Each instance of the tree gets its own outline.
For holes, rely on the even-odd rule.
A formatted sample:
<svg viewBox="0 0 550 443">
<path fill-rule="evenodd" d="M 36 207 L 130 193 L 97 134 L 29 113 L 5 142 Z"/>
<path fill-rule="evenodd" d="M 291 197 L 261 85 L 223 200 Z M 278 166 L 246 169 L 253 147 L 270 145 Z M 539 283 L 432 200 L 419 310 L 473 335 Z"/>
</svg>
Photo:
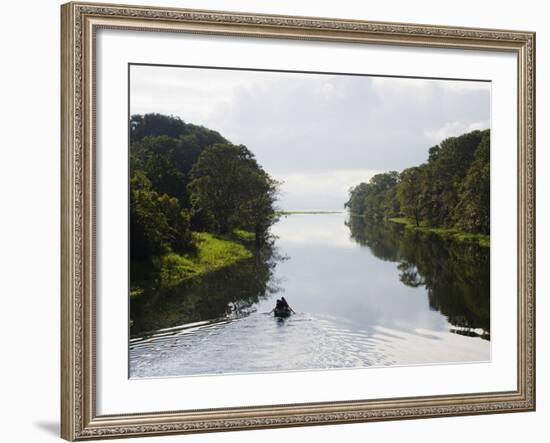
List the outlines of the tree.
<svg viewBox="0 0 550 443">
<path fill-rule="evenodd" d="M 187 192 L 190 170 L 204 149 L 217 143 L 228 143 L 218 132 L 203 127 L 183 122 L 180 118 L 158 114 L 147 114 L 145 115 L 132 115 L 130 123 L 131 130 L 130 157 L 130 166 L 132 173 L 139 170 L 143 172 L 151 182 L 153 188 L 156 192 L 176 197 L 183 208 L 190 208 L 191 204 Z"/>
<path fill-rule="evenodd" d="M 268 241 L 268 234 L 270 226 L 278 219 L 275 210 L 275 204 L 277 200 L 279 187 L 280 183 L 271 178 L 269 175 L 262 170 L 251 173 L 248 194 L 245 199 L 239 210 L 237 223 L 244 229 L 254 232 L 255 238 L 256 246 L 260 247 Z"/>
<path fill-rule="evenodd" d="M 350 190 L 350 199 L 346 202 L 345 206 L 351 209 L 352 213 L 364 215 L 372 219 L 379 220 L 399 214 L 399 202 L 397 201 L 395 192 L 399 179 L 399 173 L 395 171 L 391 171 L 387 173 L 376 174 L 370 179 L 368 183 L 362 183 L 356 187 Z"/>
<path fill-rule="evenodd" d="M 376 221 L 400 215 L 413 219 L 417 226 L 423 223 L 429 226 L 454 227 L 468 232 L 489 234 L 490 228 L 490 131 L 472 131 L 472 132 L 443 140 L 440 144 L 429 148 L 428 162 L 406 169 L 399 174 L 394 171 L 375 175 L 368 183 L 361 183 L 349 191 L 350 198 L 345 205 L 353 215 L 359 214 Z"/>
<path fill-rule="evenodd" d="M 130 121 L 130 137 L 131 143 L 137 142 L 148 136 L 165 136 L 173 138 L 179 138 L 190 135 L 195 136 L 197 143 L 203 147 L 212 145 L 216 143 L 222 143 L 226 141 L 218 132 L 199 126 L 184 122 L 178 117 L 164 115 L 156 113 L 141 115 L 132 115 Z"/>
<path fill-rule="evenodd" d="M 181 252 L 193 248 L 190 227 L 189 212 L 181 209 L 177 199 L 164 194 L 160 194 L 153 190 L 150 180 L 143 173 L 138 171 L 132 176 L 130 184 L 130 232 L 131 254 L 132 260 L 146 260 L 154 256 L 170 251 Z"/>
<path fill-rule="evenodd" d="M 424 183 L 425 173 L 425 166 L 419 166 L 406 169 L 400 173 L 400 182 L 397 188 L 396 194 L 400 204 L 401 212 L 405 215 L 414 219 L 417 226 L 419 226 L 422 219 L 423 211 L 425 207 Z"/>
<path fill-rule="evenodd" d="M 459 195 L 459 201 L 453 213 L 456 226 L 466 231 L 473 232 L 480 232 L 484 234 L 489 234 L 490 230 L 490 140 L 488 132 L 482 139 L 476 151 L 474 159 L 460 188 Z"/>
<path fill-rule="evenodd" d="M 425 194 L 426 207 L 424 216 L 428 224 L 440 226 L 453 226 L 453 211 L 458 203 L 458 198 L 459 189 L 473 160 L 475 152 L 481 140 L 483 132 L 479 131 L 473 131 L 458 137 L 451 137 L 444 140 L 437 146 L 430 149 L 428 158 Z"/>
<path fill-rule="evenodd" d="M 238 146 L 227 143 L 212 146 L 204 150 L 193 167 L 190 174 L 191 180 L 188 186 L 193 213 L 199 213 L 208 223 L 207 229 L 220 234 L 227 234 L 236 228 L 247 229 L 252 228 L 256 235 L 256 241 L 260 242 L 265 236 L 269 227 L 275 220 L 275 213 L 274 206 L 277 190 L 277 183 L 260 167 L 252 153 L 243 145 Z"/>
<path fill-rule="evenodd" d="M 350 196 L 344 207 L 348 208 L 353 215 L 365 215 L 365 196 L 369 191 L 369 184 L 363 182 L 358 185 L 349 189 L 349 194 Z"/>
<path fill-rule="evenodd" d="M 158 198 L 158 194 L 152 190 L 151 183 L 143 173 L 138 172 L 132 176 L 130 183 L 130 234 L 131 258 L 134 260 L 144 259 L 150 256 L 162 253 L 164 250 L 163 232 L 166 227 L 161 225 L 162 220 L 157 219 L 157 210 L 156 205 Z"/>
<path fill-rule="evenodd" d="M 176 198 L 183 204 L 186 198 L 185 187 L 185 166 L 177 157 L 181 147 L 178 139 L 163 135 L 161 136 L 148 136 L 133 145 L 131 149 L 131 168 L 133 171 L 138 170 L 142 171 L 150 181 L 153 189 L 160 194 L 167 194 Z"/>
</svg>

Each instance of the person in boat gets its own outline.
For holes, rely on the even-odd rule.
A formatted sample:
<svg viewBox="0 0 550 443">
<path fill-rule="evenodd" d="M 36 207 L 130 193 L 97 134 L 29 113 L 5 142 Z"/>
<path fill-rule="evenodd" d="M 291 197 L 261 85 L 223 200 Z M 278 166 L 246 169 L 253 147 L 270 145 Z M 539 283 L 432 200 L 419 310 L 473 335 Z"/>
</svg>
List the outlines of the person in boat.
<svg viewBox="0 0 550 443">
<path fill-rule="evenodd" d="M 280 301 L 282 309 L 288 310 L 293 313 L 295 313 L 295 312 L 289 305 L 287 301 L 283 296 Z"/>
<path fill-rule="evenodd" d="M 283 316 L 287 316 L 288 315 L 284 315 L 285 311 L 295 313 L 288 303 L 284 297 L 280 298 L 282 299 L 277 299 L 276 302 L 276 307 L 269 313 L 275 312 L 275 316 L 283 314 Z"/>
</svg>

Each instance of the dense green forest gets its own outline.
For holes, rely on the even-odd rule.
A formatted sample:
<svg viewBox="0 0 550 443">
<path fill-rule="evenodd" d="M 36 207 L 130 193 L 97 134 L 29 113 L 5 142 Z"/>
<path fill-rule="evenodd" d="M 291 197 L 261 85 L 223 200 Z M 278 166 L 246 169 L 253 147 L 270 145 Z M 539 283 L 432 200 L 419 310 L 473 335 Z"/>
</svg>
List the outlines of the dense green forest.
<svg viewBox="0 0 550 443">
<path fill-rule="evenodd" d="M 189 278 L 213 271 L 251 257 L 270 242 L 269 228 L 277 219 L 275 207 L 278 185 L 258 163 L 252 152 L 242 145 L 234 145 L 213 130 L 187 123 L 176 117 L 154 114 L 130 116 L 130 248 L 132 295 L 142 293 L 147 283 L 163 287 L 174 286 Z"/>
<path fill-rule="evenodd" d="M 345 205 L 353 215 L 363 216 L 367 219 L 374 221 L 388 220 L 405 224 L 412 228 L 431 230 L 437 233 L 452 233 L 459 239 L 478 239 L 481 245 L 488 246 L 490 229 L 490 130 L 468 132 L 458 137 L 447 138 L 438 145 L 430 148 L 427 162 L 417 166 L 408 168 L 400 172 L 392 171 L 373 176 L 368 183 L 362 183 L 349 190 L 349 201 Z"/>
</svg>

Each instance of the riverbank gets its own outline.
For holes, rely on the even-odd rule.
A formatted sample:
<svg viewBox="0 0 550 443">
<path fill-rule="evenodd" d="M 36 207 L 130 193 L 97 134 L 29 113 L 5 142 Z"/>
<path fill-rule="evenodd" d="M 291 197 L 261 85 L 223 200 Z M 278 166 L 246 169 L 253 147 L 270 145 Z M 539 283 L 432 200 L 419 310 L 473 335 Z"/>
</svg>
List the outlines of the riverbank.
<svg viewBox="0 0 550 443">
<path fill-rule="evenodd" d="M 158 283 L 161 288 L 168 288 L 176 286 L 184 281 L 230 266 L 241 260 L 251 258 L 254 254 L 246 245 L 254 240 L 254 234 L 246 231 L 236 230 L 231 236 L 221 237 L 205 232 L 192 232 L 195 247 L 195 251 L 183 254 L 171 252 L 158 257 L 153 258 L 153 265 L 158 271 Z M 132 289 L 130 296 L 140 295 L 143 291 L 137 287 Z"/>
<path fill-rule="evenodd" d="M 393 218 L 387 218 L 386 220 L 393 223 L 404 225 L 406 229 L 422 232 L 432 233 L 440 236 L 444 238 L 450 238 L 456 241 L 466 243 L 476 243 L 483 247 L 490 247 L 490 235 L 469 233 L 453 228 L 449 228 L 435 227 L 423 225 L 417 226 L 413 220 L 405 217 L 395 217 Z"/>
<path fill-rule="evenodd" d="M 193 236 L 196 247 L 196 252 L 184 254 L 169 253 L 159 258 L 158 264 L 160 271 L 160 283 L 162 287 L 170 287 L 178 285 L 185 280 L 199 276 L 231 265 L 243 259 L 251 258 L 253 254 L 246 246 L 232 238 L 221 238 L 205 232 L 194 232 Z M 245 237 L 244 233 L 240 232 L 240 238 Z"/>
</svg>

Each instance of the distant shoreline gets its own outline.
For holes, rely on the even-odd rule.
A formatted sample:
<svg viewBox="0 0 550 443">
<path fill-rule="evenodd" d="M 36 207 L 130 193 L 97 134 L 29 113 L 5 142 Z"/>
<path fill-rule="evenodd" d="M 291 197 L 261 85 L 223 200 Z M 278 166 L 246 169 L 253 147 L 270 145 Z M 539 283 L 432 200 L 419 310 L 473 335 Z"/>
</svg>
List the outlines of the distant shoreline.
<svg viewBox="0 0 550 443">
<path fill-rule="evenodd" d="M 344 211 L 330 210 L 310 210 L 312 211 L 304 210 L 279 210 L 281 211 L 276 211 L 276 215 L 290 215 L 307 214 L 311 215 L 330 214 L 339 214 L 344 213 Z"/>
</svg>

